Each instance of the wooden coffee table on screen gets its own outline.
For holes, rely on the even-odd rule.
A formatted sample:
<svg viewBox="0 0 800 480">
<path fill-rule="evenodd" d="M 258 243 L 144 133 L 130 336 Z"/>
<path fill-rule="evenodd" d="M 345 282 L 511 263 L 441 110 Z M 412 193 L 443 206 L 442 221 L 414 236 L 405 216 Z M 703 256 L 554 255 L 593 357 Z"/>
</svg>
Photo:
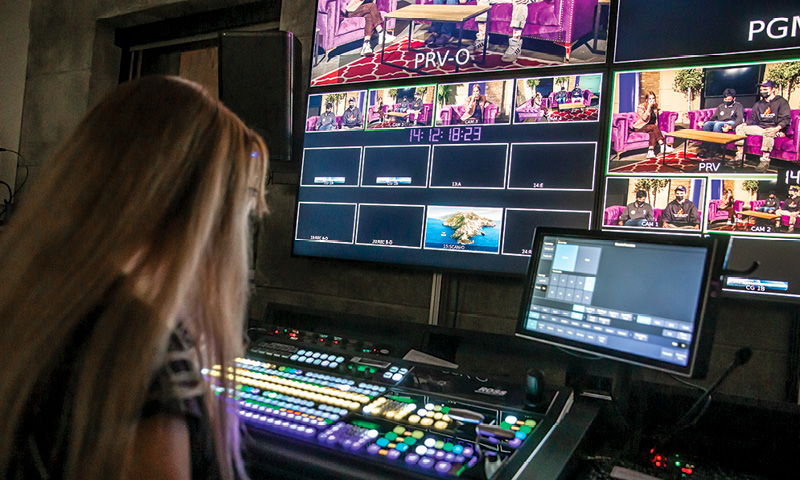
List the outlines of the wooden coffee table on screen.
<svg viewBox="0 0 800 480">
<path fill-rule="evenodd" d="M 411 46 L 414 22 L 419 21 L 446 22 L 458 24 L 458 38 L 457 49 L 460 50 L 462 46 L 463 26 L 465 22 L 486 12 L 488 17 L 490 17 L 491 6 L 467 5 L 409 5 L 392 12 L 386 13 L 384 17 L 410 21 L 407 51 L 414 51 Z M 419 73 L 427 73 L 422 70 L 392 63 L 385 61 L 385 37 L 383 38 L 380 63 Z M 484 42 L 483 53 L 481 64 L 485 63 L 488 40 L 488 35 Z M 455 73 L 459 72 L 459 64 L 456 62 Z"/>
<path fill-rule="evenodd" d="M 684 144 L 684 159 L 686 155 L 689 141 L 706 142 L 718 144 L 725 146 L 726 145 L 746 138 L 747 136 L 728 133 L 709 132 L 701 130 L 685 129 L 672 132 L 665 132 L 664 136 L 680 138 L 687 140 Z M 663 165 L 678 169 L 677 168 L 666 164 L 666 151 L 663 154 Z M 723 148 L 722 162 L 724 163 L 727 150 Z M 743 167 L 744 161 L 742 157 L 741 167 Z"/>
</svg>

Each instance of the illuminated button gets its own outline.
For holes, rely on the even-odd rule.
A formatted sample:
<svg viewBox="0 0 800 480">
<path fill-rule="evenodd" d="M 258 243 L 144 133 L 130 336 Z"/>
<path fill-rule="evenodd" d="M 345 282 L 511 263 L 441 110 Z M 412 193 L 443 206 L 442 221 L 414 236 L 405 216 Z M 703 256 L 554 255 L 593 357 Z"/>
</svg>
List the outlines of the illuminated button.
<svg viewBox="0 0 800 480">
<path fill-rule="evenodd" d="M 324 353 L 319 356 L 320 359 L 324 360 L 328 358 L 328 354 L 324 354 Z"/>
<path fill-rule="evenodd" d="M 379 446 L 375 444 L 372 444 L 367 447 L 367 452 L 372 455 L 374 455 L 378 453 L 381 450 Z"/>
<path fill-rule="evenodd" d="M 383 374 L 383 378 L 387 379 L 391 379 L 392 377 L 392 373 L 388 372 L 386 372 Z"/>
<path fill-rule="evenodd" d="M 376 430 L 372 429 L 367 432 L 367 436 L 373 439 L 376 438 L 379 434 L 380 433 Z"/>
<path fill-rule="evenodd" d="M 435 447 L 435 446 L 437 442 L 434 438 L 427 438 L 426 440 L 425 438 L 424 445 L 427 447 L 431 448 Z"/>
<path fill-rule="evenodd" d="M 529 419 L 525 421 L 525 425 L 528 426 L 533 427 L 536 425 L 536 421 L 532 419 Z"/>
<path fill-rule="evenodd" d="M 435 469 L 437 472 L 444 473 L 449 472 L 452 466 L 452 464 L 448 462 L 444 461 L 436 462 Z"/>
<path fill-rule="evenodd" d="M 320 352 L 314 352 L 312 355 L 313 358 L 319 358 L 321 354 Z"/>
<path fill-rule="evenodd" d="M 424 432 L 420 430 L 416 430 L 412 433 L 412 437 L 418 440 L 421 440 L 424 436 Z"/>
<path fill-rule="evenodd" d="M 448 422 L 442 421 L 436 421 L 433 426 L 434 428 L 439 430 L 443 430 L 447 429 L 448 425 Z"/>
<path fill-rule="evenodd" d="M 329 365 L 330 368 L 337 368 L 339 364 L 340 363 L 335 362 L 331 362 Z"/>
<path fill-rule="evenodd" d="M 426 418 L 421 419 L 420 424 L 424 426 L 431 426 L 434 422 L 434 420 L 426 417 Z"/>
<path fill-rule="evenodd" d="M 299 357 L 299 356 L 295 354 L 296 355 L 292 355 L 289 359 L 293 361 L 297 361 Z"/>
<path fill-rule="evenodd" d="M 433 405 L 435 404 L 429 403 L 425 405 L 425 409 L 428 410 L 434 410 L 435 406 Z"/>
<path fill-rule="evenodd" d="M 423 445 L 420 445 L 415 448 L 415 453 L 421 456 L 424 456 L 427 452 L 427 447 Z"/>
<path fill-rule="evenodd" d="M 511 428 L 511 425 L 505 422 L 501 422 L 500 427 L 507 430 Z"/>
<path fill-rule="evenodd" d="M 393 381 L 399 381 L 403 379 L 403 375 L 399 373 L 397 373 L 393 375 L 392 378 Z"/>
<path fill-rule="evenodd" d="M 519 431 L 527 434 L 531 433 L 532 429 L 530 426 L 525 425 L 520 427 Z"/>
<path fill-rule="evenodd" d="M 473 447 L 465 446 L 462 451 L 462 454 L 466 457 L 472 457 L 474 453 Z"/>
<path fill-rule="evenodd" d="M 415 445 L 417 443 L 417 439 L 411 436 L 408 436 L 404 438 L 403 442 L 411 446 Z"/>
<path fill-rule="evenodd" d="M 310 357 L 306 357 L 308 358 L 305 358 L 305 363 L 310 364 L 314 362 L 314 358 Z"/>
<path fill-rule="evenodd" d="M 441 405 L 437 405 L 434 407 L 434 411 L 437 412 L 441 412 L 442 407 Z"/>
<path fill-rule="evenodd" d="M 397 459 L 401 456 L 401 452 L 395 449 L 392 449 L 388 451 L 387 455 L 386 455 L 388 459 L 393 460 Z"/>
<path fill-rule="evenodd" d="M 444 446 L 445 441 L 439 440 L 435 442 L 435 448 L 438 449 L 442 449 Z"/>
<path fill-rule="evenodd" d="M 323 362 L 318 358 L 313 361 L 314 366 L 315 365 L 319 365 Z"/>
<path fill-rule="evenodd" d="M 407 372 L 408 374 L 408 369 L 406 368 L 402 368 L 399 370 L 399 374 L 400 373 L 405 375 Z"/>
<path fill-rule="evenodd" d="M 387 447 L 390 442 L 388 439 L 384 438 L 381 438 L 376 441 L 377 442 L 375 443 L 381 447 Z"/>
<path fill-rule="evenodd" d="M 301 355 L 305 355 L 307 353 L 306 350 L 305 350 L 302 349 L 297 351 L 297 354 L 303 356 Z"/>
<path fill-rule="evenodd" d="M 391 441 L 395 441 L 396 440 L 398 436 L 397 434 L 393 432 L 390 432 L 385 435 L 385 438 Z"/>
<path fill-rule="evenodd" d="M 444 458 L 445 461 L 451 462 L 455 461 L 457 457 L 455 454 L 451 453 L 447 453 Z"/>
<path fill-rule="evenodd" d="M 505 423 L 512 424 L 516 424 L 518 419 L 514 416 L 509 416 L 505 418 Z"/>
<path fill-rule="evenodd" d="M 419 461 L 420 457 L 420 456 L 414 453 L 410 453 L 412 454 L 408 454 L 405 458 L 405 462 L 410 465 L 414 465 L 415 464 Z"/>
<path fill-rule="evenodd" d="M 523 432 L 519 431 L 515 433 L 515 437 L 520 439 L 523 440 L 526 438 L 527 438 L 527 434 Z"/>
<path fill-rule="evenodd" d="M 327 360 L 325 360 L 321 362 L 321 366 L 326 367 L 331 363 Z"/>
<path fill-rule="evenodd" d="M 439 420 L 441 419 L 443 415 L 442 416 L 441 412 L 440 412 L 436 411 L 438 412 L 434 413 L 433 417 L 435 420 Z"/>
<path fill-rule="evenodd" d="M 435 460 L 429 457 L 424 457 L 419 460 L 418 464 L 421 468 L 425 469 L 429 469 L 434 466 L 435 462 Z"/>
<path fill-rule="evenodd" d="M 519 448 L 523 441 L 523 439 L 519 438 L 514 438 L 508 442 L 508 446 L 513 449 Z"/>
<path fill-rule="evenodd" d="M 444 444 L 442 448 L 445 452 L 449 452 L 453 451 L 454 446 L 452 443 L 448 442 Z"/>
<path fill-rule="evenodd" d="M 398 371 L 398 367 L 397 366 L 394 366 L 390 367 L 389 371 L 393 373 L 397 372 Z"/>
<path fill-rule="evenodd" d="M 380 449 L 378 453 L 383 456 L 386 456 L 388 454 L 388 450 L 384 449 Z"/>
<path fill-rule="evenodd" d="M 434 454 L 434 458 L 435 458 L 438 460 L 443 460 L 447 453 L 441 450 L 436 450 Z"/>
<path fill-rule="evenodd" d="M 464 448 L 462 445 L 454 445 L 451 451 L 457 455 L 459 455 L 463 452 Z"/>
<path fill-rule="evenodd" d="M 419 422 L 420 421 L 420 417 L 417 415 L 415 414 L 408 417 L 408 421 L 413 424 L 415 424 Z"/>
<path fill-rule="evenodd" d="M 343 356 L 339 356 L 336 358 L 336 362 L 340 363 L 344 362 L 345 358 Z"/>
<path fill-rule="evenodd" d="M 410 447 L 408 444 L 404 443 L 398 443 L 395 448 L 399 451 L 402 452 L 406 452 Z"/>
<path fill-rule="evenodd" d="M 405 427 L 401 426 L 398 426 L 394 428 L 393 431 L 395 434 L 400 435 L 404 434 L 406 431 Z"/>
</svg>

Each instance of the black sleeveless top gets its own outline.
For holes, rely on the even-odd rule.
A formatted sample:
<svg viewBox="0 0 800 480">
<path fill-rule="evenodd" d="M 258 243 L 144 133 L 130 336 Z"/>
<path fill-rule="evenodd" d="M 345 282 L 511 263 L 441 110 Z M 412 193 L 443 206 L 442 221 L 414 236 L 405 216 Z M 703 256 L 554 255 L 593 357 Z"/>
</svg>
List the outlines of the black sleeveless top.
<svg viewBox="0 0 800 480">
<path fill-rule="evenodd" d="M 79 350 L 99 315 L 99 308 L 87 318 L 86 327 L 76 334 L 67 352 L 52 372 L 35 387 L 33 401 L 22 420 L 16 440 L 16 453 L 11 461 L 8 479 L 63 479 L 69 439 L 70 408 L 63 400 L 72 395 L 74 378 L 74 358 L 79 356 Z M 180 323 L 170 336 L 168 351 L 163 364 L 152 379 L 141 414 L 141 419 L 157 415 L 168 415 L 184 418 L 188 427 L 191 449 L 192 479 L 219 479 L 220 476 L 208 414 L 203 398 L 205 385 L 199 367 L 199 355 L 185 328 Z"/>
</svg>

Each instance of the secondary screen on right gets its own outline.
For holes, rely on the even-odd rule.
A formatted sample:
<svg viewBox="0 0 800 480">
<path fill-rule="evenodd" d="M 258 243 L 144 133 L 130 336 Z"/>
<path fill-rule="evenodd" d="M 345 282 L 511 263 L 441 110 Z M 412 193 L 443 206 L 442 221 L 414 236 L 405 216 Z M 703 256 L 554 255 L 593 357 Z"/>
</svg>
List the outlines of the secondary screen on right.
<svg viewBox="0 0 800 480">
<path fill-rule="evenodd" d="M 712 253 L 705 245 L 675 244 L 659 241 L 656 236 L 650 241 L 618 235 L 604 237 L 590 234 L 545 234 L 536 237 L 528 281 L 528 303 L 523 307 L 518 333 L 559 344 L 657 368 L 690 368 L 702 325 L 706 275 Z M 646 264 L 646 269 L 634 268 Z"/>
</svg>

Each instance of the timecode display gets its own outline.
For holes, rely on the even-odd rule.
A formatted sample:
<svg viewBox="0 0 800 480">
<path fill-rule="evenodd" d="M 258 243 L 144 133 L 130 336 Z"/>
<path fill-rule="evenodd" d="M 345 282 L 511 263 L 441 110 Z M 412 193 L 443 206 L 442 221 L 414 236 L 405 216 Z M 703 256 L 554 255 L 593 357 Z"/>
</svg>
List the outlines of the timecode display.
<svg viewBox="0 0 800 480">
<path fill-rule="evenodd" d="M 477 142 L 481 141 L 482 128 L 479 126 L 458 126 L 454 127 L 437 127 L 426 129 L 409 129 L 409 143 L 414 144 L 426 142 L 427 143 L 435 143 L 448 142 L 452 143 L 471 142 Z"/>
</svg>

